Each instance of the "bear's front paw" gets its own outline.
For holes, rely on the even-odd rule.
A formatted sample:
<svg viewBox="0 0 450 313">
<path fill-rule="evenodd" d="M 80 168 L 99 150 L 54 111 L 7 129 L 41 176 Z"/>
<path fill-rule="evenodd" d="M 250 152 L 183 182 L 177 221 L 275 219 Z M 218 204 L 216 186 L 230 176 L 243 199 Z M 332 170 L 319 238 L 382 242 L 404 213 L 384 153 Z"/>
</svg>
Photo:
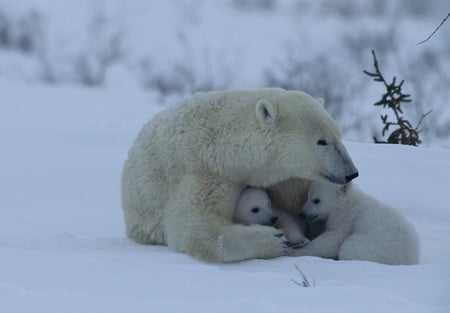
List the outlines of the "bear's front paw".
<svg viewBox="0 0 450 313">
<path fill-rule="evenodd" d="M 273 235 L 274 237 L 278 239 L 280 243 L 283 250 L 283 254 L 288 254 L 290 247 L 291 249 L 292 243 L 289 241 L 288 241 L 284 234 L 281 232 Z"/>
<path fill-rule="evenodd" d="M 248 242 L 256 252 L 257 257 L 262 258 L 270 258 L 289 254 L 290 247 L 289 249 L 290 244 L 282 231 L 273 227 L 269 226 L 265 226 L 254 224 L 255 225 L 245 226 L 248 231 L 250 232 L 252 239 Z"/>
</svg>

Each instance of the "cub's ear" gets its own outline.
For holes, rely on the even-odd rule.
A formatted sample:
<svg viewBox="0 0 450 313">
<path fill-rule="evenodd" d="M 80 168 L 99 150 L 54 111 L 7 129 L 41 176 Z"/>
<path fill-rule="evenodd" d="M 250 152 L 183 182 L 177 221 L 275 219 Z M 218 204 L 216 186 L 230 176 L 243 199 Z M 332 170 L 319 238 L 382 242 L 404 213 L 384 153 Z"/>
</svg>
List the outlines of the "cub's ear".
<svg viewBox="0 0 450 313">
<path fill-rule="evenodd" d="M 317 100 L 319 103 L 320 104 L 323 106 L 324 106 L 324 99 L 322 98 L 318 98 Z"/>
<path fill-rule="evenodd" d="M 256 117 L 261 126 L 268 127 L 270 127 L 274 125 L 276 120 L 276 114 L 277 116 L 276 108 L 269 101 L 265 99 L 262 99 L 257 101 L 256 108 Z"/>
</svg>

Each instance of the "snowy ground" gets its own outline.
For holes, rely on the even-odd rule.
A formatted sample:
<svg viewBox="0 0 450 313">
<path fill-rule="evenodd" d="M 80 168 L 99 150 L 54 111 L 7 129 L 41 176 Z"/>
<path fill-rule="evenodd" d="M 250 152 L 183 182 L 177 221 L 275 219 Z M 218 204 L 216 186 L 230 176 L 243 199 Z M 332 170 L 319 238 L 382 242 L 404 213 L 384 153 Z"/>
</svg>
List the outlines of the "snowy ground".
<svg viewBox="0 0 450 313">
<path fill-rule="evenodd" d="M 119 177 L 129 146 L 142 125 L 153 114 L 162 108 L 148 94 L 126 90 L 88 90 L 69 88 L 54 89 L 0 81 L 0 161 L 0 312 L 18 312 L 247 312 L 405 312 L 450 313 L 450 193 L 450 150 L 353 143 L 346 144 L 360 171 L 359 184 L 369 193 L 398 208 L 417 228 L 422 244 L 421 263 L 416 266 L 389 266 L 366 262 L 333 261 L 311 257 L 284 257 L 268 260 L 253 260 L 229 264 L 206 264 L 169 250 L 165 247 L 140 245 L 125 239 L 119 193 Z M 291 281 L 303 280 L 295 267 L 299 267 L 314 287 L 304 288 Z"/>
</svg>

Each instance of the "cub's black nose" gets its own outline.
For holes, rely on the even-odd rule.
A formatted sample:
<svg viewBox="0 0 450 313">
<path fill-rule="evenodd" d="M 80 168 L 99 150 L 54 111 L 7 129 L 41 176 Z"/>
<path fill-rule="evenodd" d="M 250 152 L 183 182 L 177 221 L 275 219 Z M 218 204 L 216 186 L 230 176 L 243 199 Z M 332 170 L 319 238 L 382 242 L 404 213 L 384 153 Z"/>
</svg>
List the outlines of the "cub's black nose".
<svg viewBox="0 0 450 313">
<path fill-rule="evenodd" d="M 274 225 L 277 223 L 278 219 L 278 217 L 272 217 L 274 218 L 270 218 L 272 219 L 270 220 L 273 226 Z"/>
<path fill-rule="evenodd" d="M 358 174 L 360 173 L 356 172 L 352 174 L 345 177 L 346 179 L 347 184 L 349 182 L 360 175 Z"/>
<path fill-rule="evenodd" d="M 317 219 L 318 215 L 316 214 L 306 214 L 303 212 L 301 212 L 299 216 L 305 220 L 310 221 L 315 221 L 313 220 Z"/>
</svg>

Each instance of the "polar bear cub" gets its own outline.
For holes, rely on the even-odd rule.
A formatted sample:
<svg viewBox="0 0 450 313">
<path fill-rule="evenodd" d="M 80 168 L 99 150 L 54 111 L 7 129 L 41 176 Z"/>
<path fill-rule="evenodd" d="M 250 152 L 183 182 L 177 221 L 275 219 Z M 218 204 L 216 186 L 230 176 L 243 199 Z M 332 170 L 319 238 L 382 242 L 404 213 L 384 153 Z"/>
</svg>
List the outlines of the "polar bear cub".
<svg viewBox="0 0 450 313">
<path fill-rule="evenodd" d="M 264 190 L 257 188 L 247 188 L 242 191 L 237 201 L 235 210 L 234 215 L 234 221 L 245 225 L 258 224 L 269 226 L 273 226 L 277 223 L 278 219 L 271 207 L 271 202 L 268 196 Z"/>
<path fill-rule="evenodd" d="M 237 201 L 234 214 L 234 221 L 245 225 L 258 224 L 269 226 L 274 226 L 279 229 L 281 229 L 293 247 L 297 248 L 303 246 L 310 241 L 304 236 L 304 226 L 295 218 L 289 213 L 279 209 L 272 207 L 270 198 L 264 189 L 249 187 L 242 191 Z"/>
<path fill-rule="evenodd" d="M 419 263 L 419 240 L 414 227 L 392 208 L 383 204 L 361 191 L 353 182 L 343 186 L 319 182 L 313 182 L 308 192 L 308 199 L 302 210 L 301 216 L 309 221 L 326 219 L 326 230 L 306 246 L 295 251 L 295 255 L 309 255 L 327 258 L 336 258 L 342 260 L 364 260 L 393 265 L 410 265 Z"/>
</svg>

